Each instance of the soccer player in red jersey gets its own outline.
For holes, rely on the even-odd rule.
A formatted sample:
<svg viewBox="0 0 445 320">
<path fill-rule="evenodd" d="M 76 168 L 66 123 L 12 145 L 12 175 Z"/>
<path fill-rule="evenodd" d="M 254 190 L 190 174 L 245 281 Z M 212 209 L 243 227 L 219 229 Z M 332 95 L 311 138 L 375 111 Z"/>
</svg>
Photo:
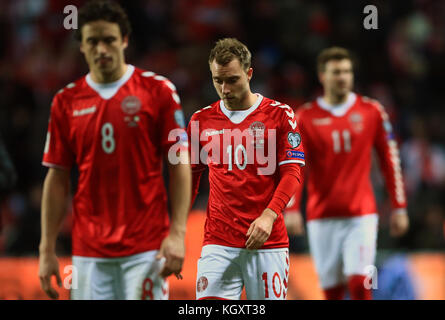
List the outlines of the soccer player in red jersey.
<svg viewBox="0 0 445 320">
<path fill-rule="evenodd" d="M 188 126 L 188 132 L 193 176 L 192 199 L 196 197 L 202 172 L 208 167 L 210 188 L 202 252 L 198 262 L 196 299 L 239 299 L 244 286 L 248 299 L 285 299 L 287 290 L 289 265 L 288 248 L 288 238 L 282 212 L 299 183 L 300 167 L 304 165 L 304 154 L 300 136 L 292 107 L 251 92 L 249 83 L 252 77 L 251 55 L 247 47 L 236 39 L 228 38 L 218 41 L 208 57 L 213 83 L 220 100 L 194 113 Z"/>
<path fill-rule="evenodd" d="M 387 113 L 379 102 L 352 92 L 353 82 L 353 69 L 352 60 L 348 51 L 342 48 L 332 47 L 321 52 L 318 58 L 319 79 L 324 89 L 324 95 L 298 109 L 296 115 L 304 143 L 308 164 L 305 179 L 307 183 L 308 198 L 306 207 L 309 245 L 326 299 L 342 299 L 347 286 L 352 299 L 371 299 L 371 278 L 375 275 L 373 266 L 375 258 L 378 218 L 376 205 L 370 179 L 371 159 L 372 149 L 376 150 L 393 208 L 390 224 L 392 236 L 402 236 L 408 229 L 409 222 L 406 210 L 406 202 L 398 149 Z M 290 234 L 301 233 L 303 229 L 300 211 L 300 202 L 302 185 L 299 185 L 295 197 L 285 212 L 286 224 Z"/>
<path fill-rule="evenodd" d="M 175 87 L 168 79 L 125 63 L 124 54 L 130 31 L 129 21 L 123 9 L 115 3 L 107 1 L 94 1 L 86 4 L 79 12 L 79 30 L 80 50 L 84 55 L 90 71 L 87 75 L 65 87 L 56 94 L 52 104 L 43 164 L 49 168 L 43 187 L 39 275 L 42 288 L 50 298 L 58 298 L 58 293 L 51 285 L 51 278 L 55 275 L 60 287 L 61 279 L 55 250 L 57 234 L 66 210 L 69 197 L 70 170 L 76 164 L 79 172 L 78 186 L 72 203 L 73 217 L 72 235 L 73 273 L 71 299 L 168 299 L 167 275 L 175 274 L 179 279 L 185 252 L 184 241 L 186 222 L 191 196 L 191 170 L 188 162 L 187 139 L 181 106 Z M 170 222 L 167 209 L 167 197 L 162 174 L 162 162 L 175 142 L 181 144 L 184 150 L 178 157 L 186 157 L 177 166 L 168 162 L 171 212 Z M 182 141 L 168 141 L 169 131 L 184 127 Z"/>
</svg>

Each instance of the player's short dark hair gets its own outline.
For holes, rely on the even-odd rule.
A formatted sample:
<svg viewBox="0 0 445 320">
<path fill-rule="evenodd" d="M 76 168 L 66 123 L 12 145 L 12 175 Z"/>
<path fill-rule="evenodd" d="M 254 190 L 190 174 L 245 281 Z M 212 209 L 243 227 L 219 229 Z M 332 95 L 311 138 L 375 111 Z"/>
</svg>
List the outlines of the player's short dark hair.
<svg viewBox="0 0 445 320">
<path fill-rule="evenodd" d="M 328 61 L 335 60 L 340 60 L 347 59 L 351 61 L 352 64 L 353 60 L 351 54 L 347 49 L 341 47 L 337 47 L 335 46 L 333 47 L 327 48 L 321 51 L 317 58 L 317 68 L 318 72 L 324 72 L 325 70 L 326 64 Z"/>
<path fill-rule="evenodd" d="M 107 0 L 93 0 L 88 2 L 84 6 L 79 9 L 78 16 L 78 28 L 75 32 L 75 36 L 76 40 L 81 41 L 82 39 L 82 35 L 81 31 L 83 26 L 88 23 L 93 21 L 104 20 L 108 22 L 116 23 L 119 25 L 122 38 L 131 34 L 131 26 L 127 15 L 123 8 L 117 3 L 113 1 Z"/>
<path fill-rule="evenodd" d="M 209 57 L 209 65 L 215 60 L 219 65 L 225 65 L 229 63 L 234 59 L 238 59 L 243 69 L 246 71 L 250 68 L 251 64 L 251 54 L 246 45 L 245 45 L 235 38 L 225 38 L 217 41 L 214 47 L 211 51 Z"/>
</svg>

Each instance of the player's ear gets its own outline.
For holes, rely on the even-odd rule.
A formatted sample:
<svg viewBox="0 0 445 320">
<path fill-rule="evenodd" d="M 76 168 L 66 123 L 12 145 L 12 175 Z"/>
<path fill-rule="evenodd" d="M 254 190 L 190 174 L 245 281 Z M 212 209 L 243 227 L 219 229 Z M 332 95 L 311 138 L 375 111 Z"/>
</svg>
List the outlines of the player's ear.
<svg viewBox="0 0 445 320">
<path fill-rule="evenodd" d="M 249 68 L 247 71 L 247 75 L 248 81 L 250 81 L 252 77 L 253 73 L 253 68 Z"/>
<path fill-rule="evenodd" d="M 318 78 L 320 83 L 322 84 L 324 83 L 325 73 L 321 71 L 319 71 L 318 74 Z"/>
<path fill-rule="evenodd" d="M 123 37 L 122 41 L 123 45 L 123 49 L 126 49 L 128 46 L 129 39 L 128 35 L 127 35 Z"/>
</svg>

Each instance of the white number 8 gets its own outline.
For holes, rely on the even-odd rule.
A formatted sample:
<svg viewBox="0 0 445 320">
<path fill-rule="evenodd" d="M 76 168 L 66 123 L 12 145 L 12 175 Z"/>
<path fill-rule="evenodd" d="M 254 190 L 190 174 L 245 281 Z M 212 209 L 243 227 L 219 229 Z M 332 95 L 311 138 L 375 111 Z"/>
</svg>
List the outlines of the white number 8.
<svg viewBox="0 0 445 320">
<path fill-rule="evenodd" d="M 101 131 L 102 139 L 102 147 L 105 153 L 109 154 L 113 152 L 115 149 L 116 144 L 113 135 L 114 132 L 113 127 L 111 123 L 107 122 L 108 123 L 103 124 Z"/>
</svg>

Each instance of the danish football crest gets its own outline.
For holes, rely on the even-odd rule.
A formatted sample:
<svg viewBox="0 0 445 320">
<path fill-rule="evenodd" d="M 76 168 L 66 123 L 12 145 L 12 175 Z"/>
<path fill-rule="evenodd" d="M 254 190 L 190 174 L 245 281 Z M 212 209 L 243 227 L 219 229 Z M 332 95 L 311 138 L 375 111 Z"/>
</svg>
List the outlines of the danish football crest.
<svg viewBox="0 0 445 320">
<path fill-rule="evenodd" d="M 128 97 L 124 98 L 121 104 L 121 105 L 123 112 L 129 115 L 132 115 L 137 113 L 141 108 L 141 102 L 139 98 L 135 96 L 126 96 Z"/>
<path fill-rule="evenodd" d="M 249 134 L 250 134 L 255 137 L 260 137 L 264 136 L 265 128 L 265 124 L 259 121 L 254 121 L 249 127 Z"/>
<path fill-rule="evenodd" d="M 301 137 L 299 133 L 293 132 L 289 132 L 288 135 L 288 141 L 292 148 L 296 148 L 300 145 L 301 141 Z"/>
<path fill-rule="evenodd" d="M 354 131 L 358 133 L 362 131 L 363 129 L 363 118 L 361 114 L 356 112 L 354 112 L 349 116 L 349 120 Z"/>
</svg>

